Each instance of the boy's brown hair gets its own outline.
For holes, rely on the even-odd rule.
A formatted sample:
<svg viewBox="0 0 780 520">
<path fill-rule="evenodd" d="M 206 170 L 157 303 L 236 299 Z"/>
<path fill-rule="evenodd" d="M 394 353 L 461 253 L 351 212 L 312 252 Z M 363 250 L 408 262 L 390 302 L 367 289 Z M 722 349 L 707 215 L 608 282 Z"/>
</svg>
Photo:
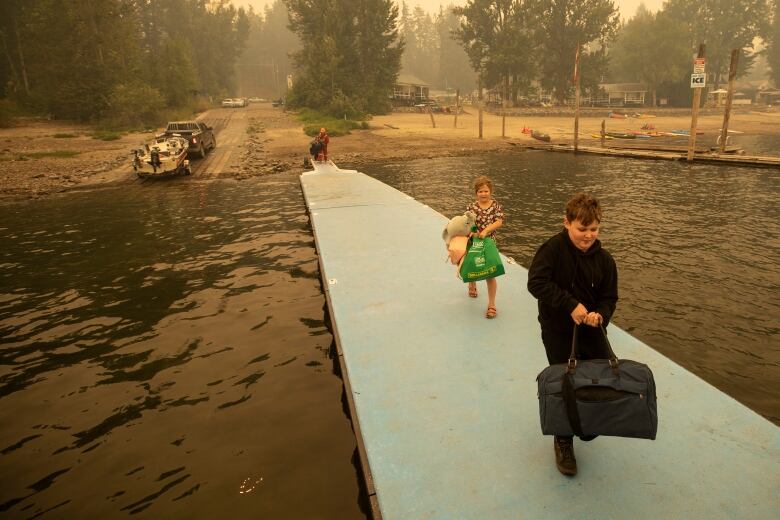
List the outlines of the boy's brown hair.
<svg viewBox="0 0 780 520">
<path fill-rule="evenodd" d="M 583 193 L 578 193 L 571 198 L 566 204 L 565 209 L 565 216 L 569 223 L 579 220 L 584 225 L 589 225 L 595 221 L 600 223 L 602 219 L 602 209 L 599 200 L 589 194 Z"/>
<path fill-rule="evenodd" d="M 493 185 L 491 180 L 486 176 L 478 176 L 473 182 L 473 188 L 475 193 L 483 186 L 487 186 L 493 193 Z"/>
</svg>

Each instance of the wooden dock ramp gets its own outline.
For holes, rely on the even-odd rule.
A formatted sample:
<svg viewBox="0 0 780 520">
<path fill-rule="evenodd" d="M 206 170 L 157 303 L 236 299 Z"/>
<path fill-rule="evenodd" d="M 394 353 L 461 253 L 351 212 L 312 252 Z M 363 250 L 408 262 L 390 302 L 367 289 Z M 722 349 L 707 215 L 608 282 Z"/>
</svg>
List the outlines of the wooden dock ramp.
<svg viewBox="0 0 780 520">
<path fill-rule="evenodd" d="M 322 277 L 374 516 L 392 520 L 609 519 L 775 519 L 780 509 L 780 428 L 614 326 L 609 327 L 611 340 L 617 355 L 650 364 L 658 386 L 659 428 L 657 441 L 601 437 L 589 443 L 574 442 L 580 473 L 574 478 L 563 477 L 555 468 L 552 439 L 540 434 L 535 376 L 547 364 L 540 338 L 535 300 L 526 292 L 527 269 L 506 261 L 507 274 L 498 280 L 498 319 L 485 320 L 486 294 L 481 282 L 479 299 L 468 298 L 465 284 L 457 280 L 440 238 L 446 217 L 410 197 L 360 172 L 341 170 L 332 163 L 315 163 L 315 171 L 304 173 L 300 180 L 315 237 Z M 615 318 L 620 324 L 620 304 Z"/>
</svg>

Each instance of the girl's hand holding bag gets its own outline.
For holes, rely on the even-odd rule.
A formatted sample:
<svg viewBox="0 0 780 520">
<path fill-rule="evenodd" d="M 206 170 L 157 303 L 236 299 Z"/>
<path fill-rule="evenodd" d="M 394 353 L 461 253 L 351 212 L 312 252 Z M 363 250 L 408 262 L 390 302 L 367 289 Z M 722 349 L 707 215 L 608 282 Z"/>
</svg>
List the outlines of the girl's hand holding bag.
<svg viewBox="0 0 780 520">
<path fill-rule="evenodd" d="M 488 237 L 484 238 L 485 239 L 475 236 L 469 240 L 467 251 L 462 261 L 459 271 L 462 281 L 466 283 L 489 279 L 505 274 L 504 267 L 502 263 L 498 249 L 493 239 Z"/>
</svg>

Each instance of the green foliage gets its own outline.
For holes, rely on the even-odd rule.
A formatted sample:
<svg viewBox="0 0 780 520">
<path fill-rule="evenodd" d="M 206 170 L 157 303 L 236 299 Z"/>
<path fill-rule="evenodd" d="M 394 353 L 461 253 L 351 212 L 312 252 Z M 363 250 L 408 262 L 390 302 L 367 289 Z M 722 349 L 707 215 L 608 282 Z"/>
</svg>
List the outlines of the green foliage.
<svg viewBox="0 0 780 520">
<path fill-rule="evenodd" d="M 706 72 L 714 76 L 714 87 L 717 88 L 721 82 L 727 80 L 730 63 L 730 56 L 732 49 L 743 49 L 738 76 L 742 76 L 755 60 L 754 45 L 755 38 L 766 32 L 771 18 L 768 0 L 709 0 L 705 2 L 694 0 L 669 0 L 664 6 L 664 12 L 685 25 L 688 44 L 691 53 L 695 53 L 699 43 L 705 43 Z"/>
<path fill-rule="evenodd" d="M 488 85 L 497 85 L 502 83 L 505 88 L 509 86 L 509 78 L 533 77 L 535 70 L 534 50 L 536 45 L 528 21 L 532 19 L 527 7 L 527 3 L 516 0 L 469 0 L 466 6 L 453 9 L 454 14 L 460 17 L 460 24 L 453 36 L 460 42 L 469 58 L 473 69 L 478 73 L 481 81 Z"/>
<path fill-rule="evenodd" d="M 582 45 L 585 56 L 591 53 L 585 45 L 597 41 L 602 48 L 615 37 L 620 22 L 618 10 L 613 0 L 526 0 L 529 12 L 533 16 L 532 23 L 536 40 L 539 44 L 539 54 L 544 57 L 540 64 L 540 82 L 544 88 L 552 90 L 556 100 L 563 102 L 570 91 L 577 47 Z M 597 74 L 606 73 L 606 61 L 594 59 L 590 63 L 599 64 L 603 67 Z"/>
<path fill-rule="evenodd" d="M 166 103 L 161 93 L 151 86 L 139 83 L 121 84 L 115 86 L 109 97 L 108 108 L 105 112 L 106 117 L 104 124 L 111 128 L 137 127 L 154 126 L 165 121 L 167 116 L 165 109 Z"/>
<path fill-rule="evenodd" d="M 27 108 L 50 114 L 55 117 L 94 121 L 116 120 L 123 123 L 131 119 L 149 120 L 149 113 L 140 116 L 132 115 L 118 101 L 124 100 L 123 86 L 140 84 L 152 89 L 162 96 L 164 107 L 179 109 L 189 107 L 194 96 L 216 95 L 233 87 L 234 65 L 248 34 L 248 20 L 243 9 L 237 9 L 226 0 L 3 0 L 0 4 L 0 26 L 5 52 L 0 67 L 0 94 L 19 101 Z M 157 109 L 155 98 L 141 106 L 142 113 L 148 108 Z"/>
<path fill-rule="evenodd" d="M 323 127 L 327 129 L 329 136 L 334 137 L 346 135 L 357 129 L 367 129 L 369 124 L 365 121 L 357 121 L 350 119 L 344 119 L 336 118 L 318 111 L 310 109 L 302 109 L 298 115 L 298 119 L 304 123 L 304 133 L 309 136 L 316 136 Z"/>
<path fill-rule="evenodd" d="M 771 26 L 767 28 L 766 34 L 767 48 L 766 52 L 769 69 L 768 74 L 772 79 L 776 88 L 780 88 L 780 0 L 774 0 L 772 14 L 772 22 Z"/>
<path fill-rule="evenodd" d="M 389 109 L 389 99 L 398 73 L 403 44 L 399 39 L 396 26 L 397 8 L 392 0 L 284 0 L 289 10 L 290 26 L 303 43 L 302 49 L 293 56 L 300 71 L 287 100 L 290 107 L 315 107 L 330 111 L 340 111 L 382 113 Z"/>
<path fill-rule="evenodd" d="M 74 138 L 78 137 L 79 135 L 80 134 L 64 133 L 57 133 L 52 135 L 52 137 L 61 139 Z"/>
<path fill-rule="evenodd" d="M 691 68 L 691 51 L 686 34 L 686 28 L 681 22 L 664 11 L 654 14 L 640 6 L 635 16 L 622 27 L 615 43 L 610 52 L 614 76 L 621 81 L 631 82 L 640 81 L 649 87 L 653 96 L 653 106 L 656 102 L 657 91 L 661 85 L 674 83 L 686 78 Z"/>
</svg>

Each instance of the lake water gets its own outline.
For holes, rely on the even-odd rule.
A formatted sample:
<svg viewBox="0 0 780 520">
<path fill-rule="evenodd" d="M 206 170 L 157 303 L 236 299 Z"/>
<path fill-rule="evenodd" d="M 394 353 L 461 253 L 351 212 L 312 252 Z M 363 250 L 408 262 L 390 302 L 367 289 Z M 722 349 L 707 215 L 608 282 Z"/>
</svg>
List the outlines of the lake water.
<svg viewBox="0 0 780 520">
<path fill-rule="evenodd" d="M 66 194 L 46 200 L 0 205 L 0 512 L 16 518 L 102 518 L 129 515 L 139 518 L 365 518 L 353 435 L 343 402 L 341 380 L 334 373 L 316 255 L 297 175 L 282 174 L 241 182 L 201 182 L 190 178 Z M 601 238 L 619 263 L 621 296 L 614 322 L 776 423 L 780 423 L 777 383 L 780 378 L 778 287 L 780 280 L 780 183 L 777 171 L 527 152 L 521 154 L 424 160 L 360 167 L 365 172 L 396 187 L 449 216 L 461 212 L 471 197 L 469 182 L 480 173 L 492 176 L 509 218 L 500 239 L 503 251 L 527 267 L 539 243 L 560 228 L 563 203 L 572 192 L 585 189 L 601 196 L 607 213 Z M 511 309 L 501 308 L 501 319 L 511 319 Z"/>
<path fill-rule="evenodd" d="M 203 182 L 186 179 L 76 193 L 38 202 L 0 206 L 0 425 L 0 512 L 16 518 L 114 518 L 128 515 L 143 518 L 361 518 L 359 481 L 353 459 L 357 445 L 342 404 L 342 387 L 328 352 L 333 338 L 327 329 L 314 243 L 296 175 L 276 175 L 253 183 Z"/>
<path fill-rule="evenodd" d="M 478 175 L 489 175 L 495 184 L 495 198 L 501 202 L 508 216 L 506 224 L 500 231 L 501 250 L 527 268 L 539 244 L 562 228 L 563 205 L 574 192 L 589 191 L 601 199 L 606 212 L 600 238 L 618 264 L 620 296 L 614 322 L 647 344 L 766 417 L 780 425 L 780 394 L 776 391 L 780 375 L 780 307 L 777 300 L 780 289 L 780 171 L 773 169 L 740 168 L 661 161 L 639 161 L 604 157 L 530 151 L 525 153 L 414 161 L 366 167 L 362 170 L 449 217 L 462 213 L 473 196 L 469 184 Z M 511 316 L 511 309 L 503 309 L 502 316 Z"/>
</svg>

